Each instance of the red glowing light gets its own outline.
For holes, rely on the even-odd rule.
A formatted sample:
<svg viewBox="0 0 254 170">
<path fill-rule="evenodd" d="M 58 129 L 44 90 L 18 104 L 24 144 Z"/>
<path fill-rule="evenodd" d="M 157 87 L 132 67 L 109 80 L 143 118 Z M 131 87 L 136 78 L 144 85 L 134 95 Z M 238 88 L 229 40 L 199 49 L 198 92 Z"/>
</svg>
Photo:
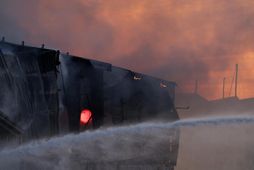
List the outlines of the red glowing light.
<svg viewBox="0 0 254 170">
<path fill-rule="evenodd" d="M 80 123 L 83 125 L 87 125 L 85 124 L 89 123 L 89 121 L 90 121 L 92 116 L 92 112 L 90 110 L 86 109 L 82 110 L 80 117 Z"/>
</svg>

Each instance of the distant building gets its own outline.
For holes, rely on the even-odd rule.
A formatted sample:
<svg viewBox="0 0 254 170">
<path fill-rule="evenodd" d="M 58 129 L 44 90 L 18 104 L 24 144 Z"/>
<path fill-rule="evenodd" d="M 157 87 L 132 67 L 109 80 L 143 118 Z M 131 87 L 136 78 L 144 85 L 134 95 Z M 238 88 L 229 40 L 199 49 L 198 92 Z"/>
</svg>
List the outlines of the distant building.
<svg viewBox="0 0 254 170">
<path fill-rule="evenodd" d="M 184 106 L 184 107 L 188 106 L 191 107 L 187 110 L 178 110 L 180 117 L 190 117 L 201 116 L 222 115 L 233 115 L 252 114 L 252 111 L 254 111 L 254 98 L 244 99 L 240 99 L 237 97 L 230 97 L 222 99 L 211 100 L 207 100 L 207 99 L 197 94 L 193 93 L 178 93 L 180 94 L 176 94 L 176 106 Z"/>
</svg>

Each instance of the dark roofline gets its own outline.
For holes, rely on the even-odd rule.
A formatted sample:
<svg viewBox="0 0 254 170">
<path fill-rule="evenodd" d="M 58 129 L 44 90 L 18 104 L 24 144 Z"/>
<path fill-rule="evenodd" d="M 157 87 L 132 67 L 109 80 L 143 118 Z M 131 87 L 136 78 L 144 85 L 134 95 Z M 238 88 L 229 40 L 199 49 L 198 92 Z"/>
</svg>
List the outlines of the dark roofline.
<svg viewBox="0 0 254 170">
<path fill-rule="evenodd" d="M 128 69 L 117 66 L 115 66 L 109 63 L 105 62 L 97 61 L 99 60 L 90 59 L 83 57 L 73 55 L 61 53 L 61 55 L 73 57 L 89 61 L 93 62 L 97 62 L 101 64 L 110 65 L 111 65 L 111 67 L 123 70 L 127 72 L 131 72 L 140 76 L 148 77 L 155 80 L 155 81 L 159 81 L 167 84 L 172 84 L 170 85 L 174 84 L 172 85 L 177 86 L 176 82 L 170 81 L 169 81 L 155 77 L 141 73 L 133 71 L 133 70 Z"/>
<path fill-rule="evenodd" d="M 135 71 L 120 67 L 116 66 L 112 66 L 115 68 L 120 69 L 130 72 L 131 72 L 140 76 L 148 77 L 157 81 L 158 81 L 168 84 L 172 84 L 170 85 L 174 84 L 172 85 L 177 86 L 177 83 L 173 81 L 171 81 L 165 80 L 160 78 L 145 74 L 141 73 Z"/>
<path fill-rule="evenodd" d="M 96 65 L 94 66 L 98 65 L 100 68 L 100 65 L 105 65 L 106 67 L 110 67 L 113 65 L 111 64 L 106 62 L 98 61 L 100 60 L 89 59 L 85 57 L 76 56 L 74 55 L 70 55 L 69 53 L 65 54 L 67 53 L 60 53 L 61 55 L 70 57 L 73 58 L 71 57 L 82 60 L 86 61 L 84 60 L 91 62 L 91 64 Z"/>
<path fill-rule="evenodd" d="M 92 59 L 89 59 L 85 57 L 77 56 L 64 53 L 60 53 L 60 54 L 72 57 L 80 58 L 86 60 L 93 61 L 91 62 L 96 62 L 102 64 L 109 65 L 113 67 L 128 71 L 141 76 L 145 76 L 155 80 L 158 81 L 160 81 L 164 83 L 169 84 L 176 86 L 177 86 L 177 83 L 173 81 L 170 81 L 159 78 L 153 76 L 140 73 L 135 71 L 120 67 L 116 66 L 113 65 L 109 63 L 96 60 Z M 41 47 L 37 47 L 26 45 L 24 45 L 25 48 L 38 49 L 38 50 L 53 51 L 57 51 L 59 50 L 44 48 L 44 44 L 42 44 L 43 48 Z M 5 44 L 11 46 L 22 47 L 22 44 L 17 44 L 4 41 L 0 41 L 0 45 L 3 44 Z"/>
<path fill-rule="evenodd" d="M 54 52 L 59 51 L 55 49 L 43 48 L 45 47 L 43 43 L 43 47 L 38 47 L 29 45 L 25 45 L 23 46 L 22 44 L 18 44 L 5 41 L 0 41 L 0 45 L 3 44 L 8 46 L 12 46 L 20 48 L 21 47 L 27 48 L 30 49 L 28 48 L 33 49 L 41 50 L 50 51 L 56 51 Z"/>
</svg>

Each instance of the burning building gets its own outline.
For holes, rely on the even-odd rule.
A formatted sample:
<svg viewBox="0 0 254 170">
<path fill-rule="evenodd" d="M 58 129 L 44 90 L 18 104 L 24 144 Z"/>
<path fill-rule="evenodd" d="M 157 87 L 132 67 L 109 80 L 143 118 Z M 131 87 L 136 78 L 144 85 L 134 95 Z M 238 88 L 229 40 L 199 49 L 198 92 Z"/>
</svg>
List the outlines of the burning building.
<svg viewBox="0 0 254 170">
<path fill-rule="evenodd" d="M 38 48 L 23 45 L 18 45 L 2 41 L 0 44 L 0 94 L 1 128 L 6 130 L 0 130 L 2 143 L 9 142 L 11 138 L 17 139 L 21 143 L 34 139 L 52 136 L 60 134 L 78 132 L 101 127 L 135 123 L 152 119 L 158 119 L 162 121 L 174 121 L 179 119 L 174 105 L 175 91 L 176 83 L 159 79 L 129 70 L 113 66 L 111 64 L 60 53 L 59 51 L 46 49 L 44 47 Z M 161 161 L 172 169 L 176 165 L 179 137 L 179 129 L 173 129 L 171 139 L 169 143 L 169 154 L 166 160 Z"/>
</svg>

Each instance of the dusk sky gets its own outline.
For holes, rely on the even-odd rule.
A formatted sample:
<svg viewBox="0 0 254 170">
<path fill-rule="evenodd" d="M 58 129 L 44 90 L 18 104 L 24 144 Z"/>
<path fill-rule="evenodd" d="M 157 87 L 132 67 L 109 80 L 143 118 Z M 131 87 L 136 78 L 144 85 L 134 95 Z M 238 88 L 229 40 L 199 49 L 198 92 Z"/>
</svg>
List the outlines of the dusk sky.
<svg viewBox="0 0 254 170">
<path fill-rule="evenodd" d="M 23 40 L 29 45 L 38 46 L 45 42 L 47 48 L 59 49 L 63 52 L 68 52 L 72 54 L 107 62 L 136 71 L 177 82 L 179 92 L 193 92 L 195 80 L 199 80 L 199 91 L 201 95 L 210 99 L 220 98 L 222 94 L 222 79 L 226 76 L 226 96 L 233 95 L 234 85 L 230 94 L 231 83 L 234 73 L 235 64 L 239 63 L 239 98 L 254 97 L 254 0 L 249 0 L 0 0 L 0 36 L 5 36 L 7 41 L 19 43 Z"/>
</svg>

